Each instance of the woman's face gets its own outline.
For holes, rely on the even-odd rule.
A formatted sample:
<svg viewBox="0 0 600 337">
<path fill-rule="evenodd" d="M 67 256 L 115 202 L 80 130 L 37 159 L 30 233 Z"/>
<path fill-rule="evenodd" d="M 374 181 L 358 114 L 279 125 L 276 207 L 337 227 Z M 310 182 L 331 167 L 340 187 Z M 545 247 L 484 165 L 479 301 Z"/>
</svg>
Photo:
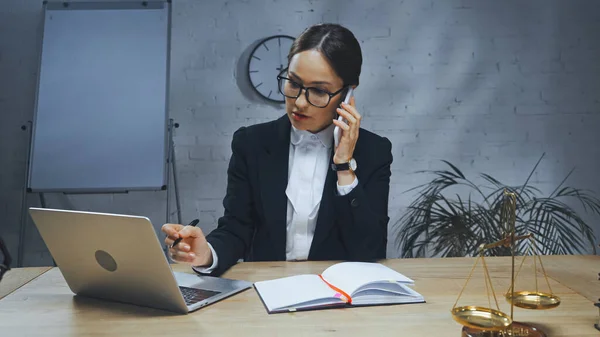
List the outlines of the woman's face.
<svg viewBox="0 0 600 337">
<path fill-rule="evenodd" d="M 294 55 L 290 61 L 287 77 L 299 84 L 305 87 L 315 87 L 319 89 L 333 94 L 343 87 L 342 78 L 338 77 L 325 58 L 319 51 L 313 50 L 307 50 Z M 324 108 L 320 108 L 309 103 L 306 98 L 304 89 L 298 98 L 285 98 L 286 108 L 286 112 L 293 126 L 298 129 L 305 130 L 315 133 L 320 131 L 332 124 L 332 120 L 336 117 L 336 109 L 339 105 L 342 99 L 340 93 L 333 97 Z M 318 100 L 317 94 L 310 96 L 314 103 Z M 329 98 L 325 95 L 322 95 L 325 100 Z"/>
</svg>

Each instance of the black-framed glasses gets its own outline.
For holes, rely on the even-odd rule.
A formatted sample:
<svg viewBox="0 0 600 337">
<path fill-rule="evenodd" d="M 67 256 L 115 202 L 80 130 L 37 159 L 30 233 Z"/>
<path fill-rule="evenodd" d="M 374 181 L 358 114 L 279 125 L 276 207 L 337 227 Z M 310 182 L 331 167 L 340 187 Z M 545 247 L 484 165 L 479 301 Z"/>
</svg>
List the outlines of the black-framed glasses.
<svg viewBox="0 0 600 337">
<path fill-rule="evenodd" d="M 340 93 L 346 88 L 345 86 L 333 93 L 314 87 L 305 87 L 293 80 L 282 75 L 288 69 L 286 68 L 277 76 L 278 82 L 278 87 L 281 94 L 289 98 L 298 98 L 304 89 L 306 100 L 312 105 L 319 108 L 324 108 L 329 104 L 332 98 Z"/>
<path fill-rule="evenodd" d="M 0 281 L 1 281 L 5 273 L 9 270 L 10 270 L 10 265 L 12 260 L 7 248 L 3 241 L 1 237 L 0 238 L 0 252 L 1 252 L 3 256 L 3 260 L 0 264 Z"/>
</svg>

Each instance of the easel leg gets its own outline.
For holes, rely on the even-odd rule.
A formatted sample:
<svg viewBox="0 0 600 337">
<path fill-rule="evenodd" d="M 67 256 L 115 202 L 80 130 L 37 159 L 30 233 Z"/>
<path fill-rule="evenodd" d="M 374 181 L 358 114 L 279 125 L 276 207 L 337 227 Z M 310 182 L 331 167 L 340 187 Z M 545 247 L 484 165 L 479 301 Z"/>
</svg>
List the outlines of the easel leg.
<svg viewBox="0 0 600 337">
<path fill-rule="evenodd" d="M 173 134 L 173 128 L 179 128 L 179 123 L 173 123 L 173 119 L 170 119 L 169 126 L 169 148 L 167 162 L 167 210 L 166 219 L 167 223 L 170 223 L 170 189 L 171 167 L 172 167 L 173 180 L 175 192 L 176 203 L 177 219 L 177 223 L 181 224 L 181 208 L 178 187 L 175 151 L 174 147 Z"/>
<path fill-rule="evenodd" d="M 42 208 L 46 208 L 46 204 L 45 197 L 43 193 L 39 193 L 40 203 Z"/>
<path fill-rule="evenodd" d="M 177 213 L 177 219 L 179 224 L 183 223 L 182 222 L 181 217 L 181 208 L 179 195 L 178 186 L 177 174 L 176 165 L 176 160 L 174 148 L 174 143 L 172 143 L 173 147 L 171 151 L 171 162 L 173 173 L 173 179 L 175 194 Z"/>
<path fill-rule="evenodd" d="M 176 164 L 174 144 L 173 137 L 173 129 L 178 128 L 179 124 L 173 122 L 173 119 L 170 119 L 168 128 L 169 144 L 168 148 L 167 165 L 167 178 L 166 191 L 167 195 L 166 216 L 166 223 L 170 223 L 171 215 L 171 204 L 170 191 L 171 169 L 172 166 L 173 180 L 174 185 L 176 202 L 177 214 L 177 223 L 181 224 L 181 208 L 179 196 L 177 177 Z M 165 246 L 165 255 L 168 251 L 168 246 Z"/>
<path fill-rule="evenodd" d="M 31 130 L 33 125 L 32 121 L 28 121 L 28 125 L 22 125 L 20 130 L 29 130 L 28 139 L 28 152 L 26 160 L 25 171 L 25 180 L 23 186 L 21 206 L 21 212 L 19 234 L 18 250 L 17 261 L 17 267 L 23 267 L 24 247 L 26 234 L 27 220 L 27 202 L 29 179 L 29 170 L 31 154 L 32 133 Z"/>
<path fill-rule="evenodd" d="M 170 119 L 168 127 L 168 140 L 169 144 L 168 146 L 167 165 L 166 169 L 167 171 L 166 194 L 167 198 L 166 199 L 166 218 L 165 223 L 170 223 L 170 173 L 171 175 L 170 169 L 172 158 L 173 147 L 172 134 L 172 119 Z"/>
</svg>

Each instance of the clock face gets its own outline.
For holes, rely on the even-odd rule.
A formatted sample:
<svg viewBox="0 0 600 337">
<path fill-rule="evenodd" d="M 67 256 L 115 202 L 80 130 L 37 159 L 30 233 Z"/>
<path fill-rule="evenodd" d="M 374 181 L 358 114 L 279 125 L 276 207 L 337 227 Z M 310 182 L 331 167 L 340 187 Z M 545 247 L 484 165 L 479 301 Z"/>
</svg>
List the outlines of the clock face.
<svg viewBox="0 0 600 337">
<path fill-rule="evenodd" d="M 284 103 L 284 96 L 279 92 L 278 85 L 277 76 L 287 65 L 287 56 L 294 40 L 291 36 L 277 35 L 265 39 L 256 46 L 250 55 L 248 66 L 248 74 L 251 84 L 255 91 L 265 98 L 272 101 Z"/>
</svg>

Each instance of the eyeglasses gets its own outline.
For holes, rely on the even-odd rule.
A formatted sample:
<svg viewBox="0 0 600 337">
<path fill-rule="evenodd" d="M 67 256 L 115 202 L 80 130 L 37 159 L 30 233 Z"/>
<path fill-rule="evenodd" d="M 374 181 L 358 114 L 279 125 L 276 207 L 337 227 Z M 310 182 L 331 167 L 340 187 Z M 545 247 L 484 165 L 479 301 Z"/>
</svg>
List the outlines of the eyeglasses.
<svg viewBox="0 0 600 337">
<path fill-rule="evenodd" d="M 346 88 L 344 87 L 333 93 L 314 87 L 305 87 L 291 79 L 281 75 L 281 74 L 277 76 L 278 82 L 278 87 L 281 94 L 289 98 L 298 98 L 301 94 L 303 89 L 305 92 L 305 99 L 312 105 L 319 108 L 323 108 L 327 106 L 332 98 L 342 92 Z M 287 68 L 282 71 L 282 73 L 287 71 Z"/>
<path fill-rule="evenodd" d="M 6 271 L 10 270 L 11 258 L 11 257 L 1 237 L 0 238 L 0 250 L 3 256 L 3 261 L 0 265 L 0 282 L 6 272 Z"/>
</svg>

